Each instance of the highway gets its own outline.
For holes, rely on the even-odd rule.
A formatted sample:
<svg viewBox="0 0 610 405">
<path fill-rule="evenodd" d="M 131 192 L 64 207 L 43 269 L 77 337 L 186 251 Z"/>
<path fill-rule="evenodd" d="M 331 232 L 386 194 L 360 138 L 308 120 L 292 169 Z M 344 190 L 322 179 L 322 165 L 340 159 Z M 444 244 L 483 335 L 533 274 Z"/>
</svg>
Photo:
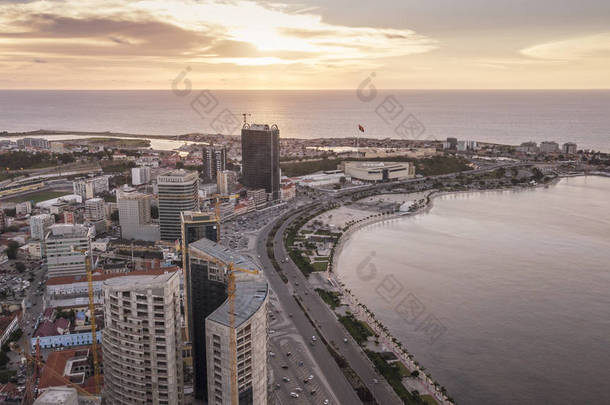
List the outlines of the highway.
<svg viewBox="0 0 610 405">
<path fill-rule="evenodd" d="M 259 235 L 256 244 L 256 249 L 267 279 L 277 298 L 283 310 L 293 322 L 299 335 L 304 337 L 317 335 L 317 333 L 297 303 L 292 295 L 293 287 L 289 284 L 285 284 L 275 270 L 266 252 L 266 241 L 274 222 L 264 227 Z M 318 342 L 317 344 L 308 347 L 311 355 L 319 367 L 324 373 L 324 377 L 333 390 L 334 402 L 331 398 L 331 404 L 355 404 L 362 403 L 336 363 L 322 343 Z M 294 269 L 294 272 L 300 273 L 299 269 Z"/>
<path fill-rule="evenodd" d="M 398 404 L 403 403 L 384 378 L 378 374 L 370 360 L 339 322 L 336 317 L 310 285 L 307 279 L 293 262 L 289 258 L 283 242 L 283 236 L 286 229 L 301 213 L 329 202 L 347 198 L 355 192 L 386 188 L 439 179 L 456 177 L 459 173 L 449 174 L 366 186 L 342 190 L 336 193 L 329 193 L 318 199 L 316 203 L 309 204 L 288 213 L 282 218 L 283 222 L 275 235 L 273 242 L 275 258 L 289 281 L 285 284 L 274 268 L 267 254 L 266 243 L 270 232 L 277 221 L 273 221 L 261 230 L 256 240 L 256 251 L 265 271 L 266 277 L 285 311 L 289 312 L 299 334 L 304 337 L 313 336 L 317 334 L 293 295 L 299 296 L 309 315 L 313 320 L 325 338 L 345 359 L 373 395 L 378 404 Z M 308 347 L 317 364 L 324 372 L 324 376 L 331 386 L 336 400 L 340 404 L 362 403 L 336 363 L 322 342 L 318 340 L 315 345 Z M 462 172 L 471 175 L 495 170 L 500 167 L 513 167 L 519 165 L 511 164 L 503 164 L 492 167 Z M 347 337 L 348 343 L 343 342 Z"/>
</svg>

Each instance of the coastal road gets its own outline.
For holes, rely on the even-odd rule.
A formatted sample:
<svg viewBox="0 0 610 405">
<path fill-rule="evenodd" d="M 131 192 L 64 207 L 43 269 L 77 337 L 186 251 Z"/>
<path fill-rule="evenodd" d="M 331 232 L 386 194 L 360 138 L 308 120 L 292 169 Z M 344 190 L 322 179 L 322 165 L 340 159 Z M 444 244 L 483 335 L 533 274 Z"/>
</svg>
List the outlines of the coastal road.
<svg viewBox="0 0 610 405">
<path fill-rule="evenodd" d="M 316 332 L 292 295 L 292 289 L 290 285 L 284 283 L 274 268 L 266 252 L 266 241 L 273 224 L 272 222 L 262 230 L 257 239 L 256 246 L 256 250 L 265 273 L 266 278 L 275 294 L 284 312 L 292 321 L 299 335 L 305 338 L 316 335 Z M 324 374 L 324 378 L 332 388 L 334 396 L 334 401 L 331 400 L 331 404 L 360 404 L 362 403 L 336 363 L 322 343 L 318 342 L 317 344 L 308 347 L 310 354 Z M 390 404 L 395 402 L 386 402 Z"/>
<path fill-rule="evenodd" d="M 259 235 L 256 247 L 263 263 L 263 267 L 267 270 L 266 275 L 283 306 L 293 314 L 293 320 L 301 336 L 313 336 L 317 333 L 295 300 L 293 294 L 299 295 L 308 312 L 328 342 L 334 342 L 337 350 L 346 360 L 350 366 L 358 375 L 374 396 L 379 404 L 400 404 L 400 400 L 382 376 L 378 374 L 366 355 L 354 341 L 320 297 L 310 286 L 306 278 L 296 266 L 291 261 L 283 262 L 288 255 L 283 244 L 283 234 L 287 226 L 299 216 L 300 212 L 291 214 L 283 223 L 277 232 L 274 239 L 274 252 L 279 264 L 290 281 L 285 284 L 280 278 L 267 256 L 266 247 L 266 240 L 273 225 L 266 227 Z M 326 380 L 332 383 L 333 388 L 340 404 L 361 403 L 334 360 L 329 354 L 323 343 L 319 341 L 309 348 L 324 371 Z M 348 338 L 348 343 L 344 343 L 344 338 Z"/>
</svg>

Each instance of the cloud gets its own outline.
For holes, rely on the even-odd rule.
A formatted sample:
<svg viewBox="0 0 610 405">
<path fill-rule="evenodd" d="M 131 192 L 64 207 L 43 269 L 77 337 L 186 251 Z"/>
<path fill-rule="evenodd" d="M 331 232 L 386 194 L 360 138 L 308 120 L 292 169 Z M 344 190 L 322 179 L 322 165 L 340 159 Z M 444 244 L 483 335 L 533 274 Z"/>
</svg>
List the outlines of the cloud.
<svg viewBox="0 0 610 405">
<path fill-rule="evenodd" d="M 586 59 L 599 58 L 605 59 L 610 58 L 610 33 L 599 34 L 539 44 L 522 50 L 521 53 L 526 56 L 539 59 L 563 61 L 574 61 Z"/>
<path fill-rule="evenodd" d="M 292 11 L 288 5 L 277 3 L 263 5 L 253 1 L 193 0 L 178 0 L 171 2 L 156 0 L 87 0 L 58 0 L 53 2 L 34 0 L 26 3 L 0 3 L 0 51 L 31 57 L 48 56 L 81 57 L 119 60 L 128 57 L 167 57 L 176 62 L 194 60 L 204 63 L 233 63 L 237 65 L 277 63 L 281 64 L 326 65 L 348 60 L 353 62 L 395 57 L 427 52 L 436 48 L 436 41 L 409 30 L 383 29 L 367 27 L 354 27 L 325 23 L 313 7 Z"/>
</svg>

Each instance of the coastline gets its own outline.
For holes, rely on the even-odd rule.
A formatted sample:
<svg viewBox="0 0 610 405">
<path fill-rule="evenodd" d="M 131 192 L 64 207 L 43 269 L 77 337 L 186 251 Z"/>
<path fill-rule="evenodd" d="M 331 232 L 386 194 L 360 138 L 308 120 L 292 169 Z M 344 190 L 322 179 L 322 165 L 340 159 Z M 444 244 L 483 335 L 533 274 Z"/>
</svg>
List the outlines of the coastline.
<svg viewBox="0 0 610 405">
<path fill-rule="evenodd" d="M 456 404 L 450 398 L 440 383 L 434 380 L 430 373 L 426 373 L 426 369 L 416 361 L 413 354 L 409 353 L 404 344 L 394 337 L 388 327 L 378 320 L 374 315 L 342 281 L 340 277 L 334 269 L 338 268 L 339 258 L 346 243 L 353 234 L 369 225 L 422 214 L 428 212 L 433 208 L 435 199 L 449 195 L 455 195 L 486 192 L 509 191 L 523 191 L 529 189 L 554 186 L 565 176 L 557 176 L 548 182 L 526 187 L 508 187 L 486 190 L 447 191 L 431 190 L 425 195 L 425 204 L 413 211 L 395 213 L 367 219 L 352 225 L 343 233 L 335 245 L 332 260 L 326 273 L 329 281 L 342 295 L 342 302 L 348 306 L 350 312 L 358 319 L 367 323 L 379 337 L 379 341 L 389 350 L 394 353 L 410 372 L 418 372 L 418 377 L 407 377 L 411 380 L 410 389 L 418 389 L 421 395 L 432 395 L 437 402 L 443 405 L 452 405 Z M 418 193 L 391 193 L 401 195 L 407 198 Z"/>
</svg>

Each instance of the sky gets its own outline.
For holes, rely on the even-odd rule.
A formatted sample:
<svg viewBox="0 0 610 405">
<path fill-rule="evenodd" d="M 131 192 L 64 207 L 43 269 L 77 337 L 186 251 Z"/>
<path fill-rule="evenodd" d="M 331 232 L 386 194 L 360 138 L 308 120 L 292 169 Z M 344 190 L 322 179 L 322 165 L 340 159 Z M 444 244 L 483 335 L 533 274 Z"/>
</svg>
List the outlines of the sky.
<svg viewBox="0 0 610 405">
<path fill-rule="evenodd" d="M 168 89 L 186 77 L 194 88 L 229 89 L 354 89 L 374 72 L 375 87 L 398 89 L 610 89 L 610 1 L 604 0 L 300 0 L 255 1 L 247 0 L 0 0 L 0 89 Z"/>
</svg>

